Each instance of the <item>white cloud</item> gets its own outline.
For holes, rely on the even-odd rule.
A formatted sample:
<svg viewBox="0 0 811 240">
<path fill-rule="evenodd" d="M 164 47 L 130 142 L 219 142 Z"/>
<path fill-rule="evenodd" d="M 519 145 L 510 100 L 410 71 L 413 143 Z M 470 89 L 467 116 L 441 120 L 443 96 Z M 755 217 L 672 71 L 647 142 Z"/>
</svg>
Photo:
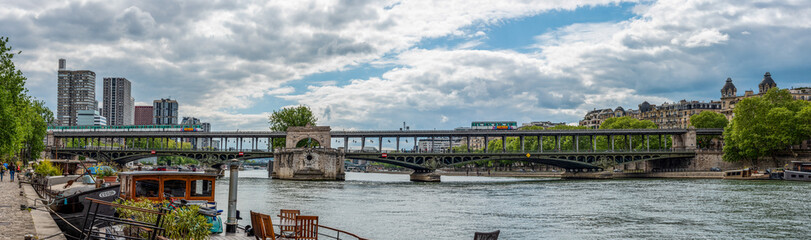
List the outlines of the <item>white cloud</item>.
<svg viewBox="0 0 811 240">
<path fill-rule="evenodd" d="M 55 87 L 51 85 L 56 59 L 60 57 L 67 58 L 70 67 L 95 70 L 99 76 L 123 75 L 141 88 L 133 90 L 137 100 L 142 101 L 171 95 L 198 114 L 214 117 L 240 115 L 239 110 L 254 107 L 263 96 L 290 93 L 284 85 L 315 73 L 343 70 L 360 64 L 373 62 L 388 54 L 394 55 L 407 50 L 423 39 L 447 36 L 472 36 L 483 38 L 483 32 L 462 30 L 467 26 L 496 23 L 505 19 L 528 16 L 554 9 L 571 10 L 583 6 L 609 4 L 615 0 L 549 1 L 416 1 L 401 2 L 385 1 L 229 1 L 221 2 L 201 1 L 179 2 L 151 1 L 102 1 L 98 0 L 58 2 L 33 0 L 8 2 L 0 12 L 0 31 L 11 35 L 13 44 L 26 53 L 19 65 L 32 78 L 30 86 L 53 107 L 55 100 Z M 212 122 L 228 122 L 223 117 Z"/>
<path fill-rule="evenodd" d="M 171 96 L 180 100 L 184 114 L 192 114 L 228 128 L 266 126 L 266 113 L 243 113 L 270 95 L 311 106 L 319 112 L 326 123 L 349 128 L 396 127 L 401 119 L 415 122 L 414 128 L 436 126 L 436 115 L 448 116 L 446 126 L 483 118 L 573 121 L 594 107 L 635 106 L 640 100 L 667 101 L 662 93 L 686 95 L 714 85 L 706 80 L 722 80 L 745 69 L 765 69 L 779 66 L 800 68 L 807 59 L 811 13 L 808 1 L 658 1 L 637 5 L 633 12 L 639 16 L 617 23 L 581 23 L 569 25 L 537 37 L 536 52 L 527 53 L 475 50 L 488 36 L 476 27 L 543 13 L 552 9 L 569 10 L 581 7 L 616 3 L 610 0 L 570 1 L 404 1 L 275 1 L 173 2 L 157 1 L 88 1 L 75 2 L 11 1 L 0 8 L 0 31 L 11 36 L 12 45 L 25 53 L 14 60 L 29 77 L 31 92 L 55 107 L 55 71 L 57 58 L 67 58 L 69 67 L 95 70 L 98 78 L 112 75 L 130 78 L 137 102 Z M 293 89 L 295 81 L 312 74 L 350 69 L 362 64 L 397 66 L 384 74 L 343 84 L 328 80 Z M 415 44 L 425 39 L 449 36 L 465 40 L 457 49 L 415 49 Z"/>
<path fill-rule="evenodd" d="M 536 53 L 463 49 L 414 49 L 403 52 L 387 63 L 401 66 L 376 77 L 355 81 L 343 86 L 311 86 L 306 93 L 290 95 L 286 99 L 308 104 L 318 111 L 329 105 L 332 120 L 329 124 L 354 126 L 371 123 L 370 128 L 384 128 L 392 125 L 389 119 L 414 119 L 423 125 L 442 124 L 413 116 L 428 116 L 434 114 L 446 114 L 453 117 L 446 125 L 459 126 L 474 120 L 521 119 L 578 121 L 588 110 L 621 106 L 632 109 L 645 100 L 655 104 L 696 96 L 696 92 L 708 92 L 712 98 L 700 97 L 694 100 L 715 100 L 727 74 L 767 67 L 776 61 L 787 66 L 801 64 L 798 52 L 809 52 L 801 43 L 811 38 L 807 33 L 809 26 L 804 22 L 780 22 L 787 19 L 808 19 L 810 5 L 798 3 L 794 6 L 775 5 L 764 10 L 765 4 L 731 2 L 677 1 L 661 1 L 635 9 L 640 17 L 616 23 L 590 23 L 569 25 L 537 37 Z M 736 38 L 725 33 L 751 31 L 753 36 L 766 36 L 770 39 L 779 39 L 780 44 L 759 38 Z M 733 59 L 757 58 L 761 60 L 743 65 Z M 781 11 L 781 17 L 771 18 L 753 17 Z M 763 56 L 762 52 L 790 52 L 794 53 Z"/>
</svg>

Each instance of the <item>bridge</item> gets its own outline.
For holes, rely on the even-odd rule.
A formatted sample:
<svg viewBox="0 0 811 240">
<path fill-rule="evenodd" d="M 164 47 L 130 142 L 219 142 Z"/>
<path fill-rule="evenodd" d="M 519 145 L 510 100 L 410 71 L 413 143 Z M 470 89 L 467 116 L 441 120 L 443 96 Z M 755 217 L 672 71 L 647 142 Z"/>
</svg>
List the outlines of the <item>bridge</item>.
<svg viewBox="0 0 811 240">
<path fill-rule="evenodd" d="M 721 135 L 724 129 L 646 129 L 590 130 L 473 130 L 393 131 L 329 131 L 329 139 L 323 137 L 310 140 L 319 143 L 336 143 L 345 158 L 381 162 L 413 169 L 418 173 L 428 173 L 438 168 L 486 160 L 513 160 L 546 164 L 563 168 L 570 172 L 600 170 L 606 161 L 615 165 L 655 160 L 684 159 L 696 157 L 696 135 Z M 270 158 L 281 149 L 269 147 L 274 140 L 288 137 L 289 132 L 259 131 L 225 131 L 203 132 L 161 131 L 53 131 L 47 137 L 48 149 L 54 156 L 65 154 L 123 163 L 154 156 L 180 156 L 217 163 L 232 159 Z M 193 143 L 191 148 L 171 147 L 172 141 Z M 439 143 L 457 147 L 438 150 L 434 147 Z M 500 145 L 495 149 L 491 149 L 491 140 L 500 140 Z M 508 148 L 508 141 L 518 141 L 518 147 Z M 147 146 L 135 146 L 138 141 L 147 142 Z M 419 146 L 419 142 L 427 143 L 428 148 Z M 384 140 L 388 149 L 384 149 Z"/>
</svg>

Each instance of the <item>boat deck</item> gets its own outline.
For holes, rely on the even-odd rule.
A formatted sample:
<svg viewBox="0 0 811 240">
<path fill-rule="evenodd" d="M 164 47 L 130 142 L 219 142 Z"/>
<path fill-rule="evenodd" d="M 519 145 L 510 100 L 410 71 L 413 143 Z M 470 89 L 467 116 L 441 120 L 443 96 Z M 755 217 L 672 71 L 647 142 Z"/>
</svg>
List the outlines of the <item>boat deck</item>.
<svg viewBox="0 0 811 240">
<path fill-rule="evenodd" d="M 223 233 L 209 236 L 211 240 L 243 240 L 256 239 L 254 236 L 248 237 L 244 230 L 238 228 L 236 233 Z"/>
</svg>

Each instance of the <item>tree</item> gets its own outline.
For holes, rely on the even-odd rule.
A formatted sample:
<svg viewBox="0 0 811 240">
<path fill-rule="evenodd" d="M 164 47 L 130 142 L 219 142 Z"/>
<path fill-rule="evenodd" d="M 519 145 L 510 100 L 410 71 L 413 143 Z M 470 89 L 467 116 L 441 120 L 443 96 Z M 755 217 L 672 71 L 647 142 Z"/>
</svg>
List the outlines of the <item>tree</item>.
<svg viewBox="0 0 811 240">
<path fill-rule="evenodd" d="M 724 161 L 735 162 L 746 159 L 756 163 L 759 158 L 768 156 L 775 160 L 775 155 L 781 151 L 789 150 L 792 145 L 798 144 L 803 140 L 811 138 L 811 103 L 806 101 L 793 99 L 788 90 L 773 88 L 761 97 L 745 98 L 736 104 L 734 111 L 735 116 L 730 124 L 725 128 L 724 135 L 725 144 L 724 149 Z"/>
<path fill-rule="evenodd" d="M 9 161 L 13 158 L 21 159 L 25 162 L 36 157 L 44 148 L 42 141 L 46 133 L 47 124 L 53 119 L 52 114 L 48 109 L 44 107 L 44 103 L 36 100 L 27 95 L 28 91 L 25 87 L 26 78 L 21 71 L 17 70 L 12 60 L 14 56 L 22 52 L 13 53 L 7 37 L 0 37 L 0 160 Z"/>
<path fill-rule="evenodd" d="M 691 125 L 697 128 L 723 128 L 728 125 L 728 121 L 726 117 L 722 114 L 716 112 L 710 111 L 702 111 L 701 113 L 694 115 L 690 116 L 690 125 Z"/>
<path fill-rule="evenodd" d="M 690 125 L 691 125 L 697 128 L 723 128 L 728 125 L 728 121 L 726 117 L 722 114 L 716 112 L 710 111 L 703 111 L 698 114 L 690 116 Z M 707 148 L 711 147 L 713 139 L 719 136 L 702 135 L 697 137 L 697 144 L 699 148 Z"/>
<path fill-rule="evenodd" d="M 657 138 L 648 139 L 650 143 L 649 147 L 646 142 L 645 136 L 637 135 L 632 135 L 630 140 L 634 146 L 629 146 L 629 141 L 628 136 L 615 136 L 614 149 L 634 149 L 641 150 L 650 147 L 652 149 L 658 149 L 669 148 L 671 143 L 670 137 L 663 137 L 661 141 Z M 641 120 L 627 116 L 622 117 L 617 117 L 606 119 L 598 129 L 655 129 L 659 127 L 656 124 L 649 120 Z M 611 149 L 611 140 L 604 136 L 597 136 L 597 150 L 606 150 Z"/>
<path fill-rule="evenodd" d="M 274 131 L 287 131 L 288 127 L 295 126 L 315 125 L 318 119 L 313 114 L 309 107 L 302 105 L 295 107 L 284 108 L 278 111 L 274 111 L 269 118 L 270 129 Z M 273 147 L 284 147 L 285 143 L 284 137 L 279 139 L 274 139 L 273 143 Z"/>
</svg>

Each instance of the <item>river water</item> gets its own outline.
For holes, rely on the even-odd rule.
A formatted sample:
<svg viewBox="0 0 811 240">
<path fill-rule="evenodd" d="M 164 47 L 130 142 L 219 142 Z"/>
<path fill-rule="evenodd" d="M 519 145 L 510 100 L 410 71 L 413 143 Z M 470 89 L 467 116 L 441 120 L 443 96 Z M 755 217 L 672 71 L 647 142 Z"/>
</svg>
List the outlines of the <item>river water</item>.
<svg viewBox="0 0 811 240">
<path fill-rule="evenodd" d="M 568 180 L 533 178 L 514 178 L 443 176 L 440 183 L 414 183 L 404 174 L 347 173 L 345 182 L 310 182 L 271 180 L 263 170 L 240 171 L 238 201 L 238 208 L 242 213 L 241 225 L 250 224 L 248 210 L 277 215 L 280 209 L 301 209 L 303 215 L 318 215 L 320 224 L 349 231 L 371 239 L 409 240 L 414 239 L 472 239 L 474 232 L 501 230 L 500 239 L 649 239 L 728 238 L 741 239 L 766 238 L 810 239 L 811 232 L 811 183 L 782 181 L 640 179 L 620 180 Z M 220 209 L 227 210 L 228 178 L 216 182 L 216 197 Z"/>
</svg>

